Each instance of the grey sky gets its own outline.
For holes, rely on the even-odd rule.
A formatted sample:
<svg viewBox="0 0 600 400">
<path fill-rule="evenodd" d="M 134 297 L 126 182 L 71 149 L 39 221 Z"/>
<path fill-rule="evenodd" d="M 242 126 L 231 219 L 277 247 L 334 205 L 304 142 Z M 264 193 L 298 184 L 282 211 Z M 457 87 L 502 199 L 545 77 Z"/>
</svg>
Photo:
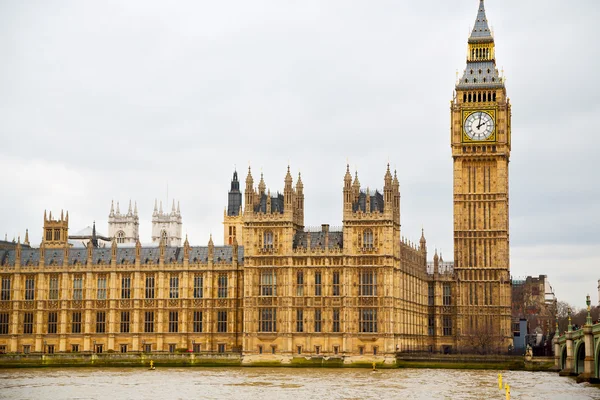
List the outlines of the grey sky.
<svg viewBox="0 0 600 400">
<path fill-rule="evenodd" d="M 205 245 L 212 231 L 216 243 L 222 243 L 222 217 L 234 164 L 244 181 L 249 161 L 256 181 L 262 168 L 268 188 L 281 191 L 288 160 L 295 175 L 301 170 L 305 189 L 305 224 L 341 225 L 342 182 L 347 159 L 364 187 L 381 188 L 387 160 L 400 176 L 403 234 L 416 242 L 424 225 L 430 253 L 437 247 L 448 261 L 452 256 L 452 162 L 449 144 L 449 107 L 457 71 L 465 68 L 467 38 L 477 12 L 478 0 L 382 1 L 252 1 L 177 2 L 123 1 L 0 1 L 0 177 L 3 200 L 0 212 L 0 231 L 11 239 L 29 228 L 32 243 L 40 243 L 43 210 L 69 210 L 71 233 L 96 221 L 99 231 L 106 233 L 111 198 L 120 201 L 123 209 L 130 198 L 139 202 L 142 241 L 150 241 L 150 220 L 155 197 L 166 201 L 168 181 L 169 198 L 181 199 L 184 229 L 193 245 Z M 514 276 L 547 274 L 559 298 L 582 307 L 585 294 L 594 294 L 600 274 L 600 183 L 596 163 L 600 142 L 599 54 L 596 39 L 600 37 L 600 4 L 596 1 L 487 0 L 485 8 L 496 37 L 498 67 L 504 69 L 513 109 L 513 147 L 510 166 L 511 271 Z"/>
</svg>

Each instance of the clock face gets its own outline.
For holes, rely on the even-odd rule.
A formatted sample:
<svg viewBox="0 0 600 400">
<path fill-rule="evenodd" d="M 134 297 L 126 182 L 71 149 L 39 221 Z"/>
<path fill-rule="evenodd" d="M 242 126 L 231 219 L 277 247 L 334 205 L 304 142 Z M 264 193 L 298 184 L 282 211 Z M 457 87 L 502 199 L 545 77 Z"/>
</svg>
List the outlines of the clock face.
<svg viewBox="0 0 600 400">
<path fill-rule="evenodd" d="M 484 111 L 477 111 L 468 116 L 464 123 L 464 130 L 466 135 L 472 140 L 485 140 L 489 138 L 494 131 L 494 121 L 491 115 Z"/>
</svg>

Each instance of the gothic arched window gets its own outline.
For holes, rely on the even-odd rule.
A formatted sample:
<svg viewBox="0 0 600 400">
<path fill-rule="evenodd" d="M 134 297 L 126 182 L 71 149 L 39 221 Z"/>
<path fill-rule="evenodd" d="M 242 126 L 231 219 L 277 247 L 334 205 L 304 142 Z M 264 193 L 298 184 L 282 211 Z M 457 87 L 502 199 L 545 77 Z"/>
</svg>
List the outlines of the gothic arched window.
<svg viewBox="0 0 600 400">
<path fill-rule="evenodd" d="M 273 234 L 271 231 L 268 231 L 264 232 L 264 248 L 273 248 Z"/>
<path fill-rule="evenodd" d="M 372 248 L 373 246 L 373 231 L 369 229 L 366 229 L 363 233 L 363 247 L 366 248 Z"/>
<path fill-rule="evenodd" d="M 161 233 L 161 238 L 165 245 L 168 245 L 168 235 L 166 230 L 162 230 Z"/>
<path fill-rule="evenodd" d="M 125 235 L 124 231 L 118 231 L 116 237 L 116 242 L 119 243 L 125 243 Z"/>
</svg>

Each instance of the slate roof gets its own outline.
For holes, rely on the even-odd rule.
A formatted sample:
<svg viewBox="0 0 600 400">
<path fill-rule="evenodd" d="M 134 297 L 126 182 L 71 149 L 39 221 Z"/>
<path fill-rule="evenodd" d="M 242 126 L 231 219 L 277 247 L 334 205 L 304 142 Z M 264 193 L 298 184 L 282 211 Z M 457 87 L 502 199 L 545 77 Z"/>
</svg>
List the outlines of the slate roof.
<svg viewBox="0 0 600 400">
<path fill-rule="evenodd" d="M 328 232 L 297 232 L 294 237 L 293 244 L 293 248 L 306 248 L 308 241 L 308 236 L 310 233 L 310 248 L 314 249 L 318 248 L 325 249 L 325 238 L 328 234 L 328 248 L 343 248 L 343 232 L 334 232 L 330 231 Z"/>
<path fill-rule="evenodd" d="M 494 61 L 468 61 L 462 76 L 456 86 L 456 90 L 481 89 L 492 89 L 504 87 L 504 83 L 500 77 Z M 469 38 L 469 43 L 488 43 L 494 41 L 491 31 L 489 27 L 484 5 L 484 1 L 480 0 L 477 16 L 473 30 Z"/>
<path fill-rule="evenodd" d="M 284 210 L 284 195 L 279 193 L 275 197 L 271 197 L 271 206 L 269 212 L 272 213 L 278 212 L 283 214 Z M 257 206 L 253 207 L 255 212 L 267 213 L 267 203 L 268 195 L 264 193 L 261 196 L 260 201 Z"/>
<path fill-rule="evenodd" d="M 44 266 L 57 265 L 62 266 L 65 254 L 63 249 L 46 249 L 44 255 Z M 117 248 L 116 264 L 135 264 L 136 247 Z M 109 264 L 112 260 L 112 248 L 93 248 L 92 253 L 92 264 Z M 21 265 L 38 265 L 40 258 L 40 248 L 28 249 L 23 248 L 21 252 Z M 233 246 L 214 246 L 214 262 L 231 262 L 233 254 Z M 165 247 L 165 263 L 183 263 L 184 247 Z M 141 249 L 140 259 L 142 264 L 148 261 L 159 264 L 160 247 L 146 247 Z M 70 248 L 68 256 L 68 264 L 73 265 L 78 262 L 85 265 L 87 261 L 88 249 Z M 190 247 L 189 262 L 200 262 L 204 263 L 208 261 L 208 247 Z M 0 266 L 8 265 L 15 266 L 16 250 L 0 250 Z M 244 256 L 244 247 L 238 246 L 238 262 L 243 264 Z"/>
<path fill-rule="evenodd" d="M 71 248 L 70 250 L 69 248 L 69 256 L 68 263 L 69 265 L 73 265 L 77 263 L 84 265 L 87 263 L 87 249 L 78 249 L 80 248 L 75 249 Z"/>
<path fill-rule="evenodd" d="M 456 85 L 457 89 L 471 89 L 492 88 L 499 88 L 503 87 L 503 82 L 499 75 L 498 71 L 494 62 L 490 61 L 469 61 L 458 84 Z"/>
<path fill-rule="evenodd" d="M 370 208 L 369 212 L 378 211 L 382 213 L 384 210 L 384 206 L 383 195 L 376 190 L 374 195 L 370 195 Z M 353 204 L 353 211 L 355 212 L 359 211 L 366 212 L 366 206 L 367 194 L 361 191 L 359 194 L 359 200 Z"/>
<path fill-rule="evenodd" d="M 64 250 L 60 249 L 46 249 L 44 255 L 44 261 L 46 266 L 55 265 L 63 265 L 64 257 Z"/>
<path fill-rule="evenodd" d="M 484 4 L 484 0 L 480 0 L 477 17 L 471 34 L 468 42 L 481 42 L 492 41 L 493 37 L 490 29 L 488 25 L 488 21 L 486 16 Z"/>
</svg>

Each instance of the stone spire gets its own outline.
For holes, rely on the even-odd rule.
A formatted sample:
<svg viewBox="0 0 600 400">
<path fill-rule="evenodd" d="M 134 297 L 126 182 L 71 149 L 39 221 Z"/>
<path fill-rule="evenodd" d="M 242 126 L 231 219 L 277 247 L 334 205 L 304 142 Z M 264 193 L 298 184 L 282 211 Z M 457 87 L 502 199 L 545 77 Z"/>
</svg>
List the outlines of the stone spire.
<svg viewBox="0 0 600 400">
<path fill-rule="evenodd" d="M 249 165 L 248 169 L 248 173 L 246 179 L 245 202 L 245 213 L 252 213 L 254 205 L 255 198 L 255 193 L 253 183 L 253 178 L 251 174 L 251 169 Z"/>
<path fill-rule="evenodd" d="M 212 234 L 210 234 L 210 238 L 208 244 L 208 258 L 211 263 L 214 259 L 214 245 L 212 237 Z"/>
<path fill-rule="evenodd" d="M 30 244 L 28 234 L 28 229 L 26 229 L 26 232 L 24 241 L 24 245 L 25 245 L 29 246 Z"/>
<path fill-rule="evenodd" d="M 264 181 L 263 173 L 261 171 L 261 178 L 258 187 L 259 190 L 259 194 L 261 194 L 265 193 L 266 189 L 266 185 Z"/>
<path fill-rule="evenodd" d="M 153 216 L 156 216 L 158 214 L 157 199 L 155 198 L 154 210 L 153 211 Z"/>
<path fill-rule="evenodd" d="M 111 200 L 111 206 L 110 210 L 109 217 L 113 217 L 114 215 L 114 200 Z"/>
<path fill-rule="evenodd" d="M 97 248 L 98 246 L 98 241 L 96 233 L 96 231 L 95 220 L 93 223 L 92 235 L 91 242 L 93 247 Z"/>
<path fill-rule="evenodd" d="M 132 203 L 130 198 L 129 202 L 128 211 L 127 215 L 130 216 L 132 215 Z"/>
<path fill-rule="evenodd" d="M 293 181 L 290 170 L 290 166 L 288 165 L 287 167 L 287 171 L 284 182 L 285 182 L 285 188 L 291 188 L 292 186 Z"/>
<path fill-rule="evenodd" d="M 424 228 L 422 228 L 422 235 L 420 239 L 420 246 L 421 250 L 425 249 L 426 245 L 426 240 L 424 236 Z"/>
<path fill-rule="evenodd" d="M 349 167 L 349 164 L 347 164 L 347 167 L 346 172 L 344 178 L 344 186 L 346 187 L 350 187 L 352 183 L 352 178 Z"/>
<path fill-rule="evenodd" d="M 390 166 L 388 162 L 387 167 L 387 169 L 384 177 L 384 181 L 386 186 L 391 186 L 392 182 L 392 176 L 390 170 Z"/>
<path fill-rule="evenodd" d="M 242 203 L 242 193 L 240 190 L 240 186 L 237 172 L 235 169 L 234 171 L 230 186 L 230 189 L 228 193 L 228 203 L 225 211 L 225 215 L 230 216 L 236 216 L 240 215 L 241 211 Z"/>
<path fill-rule="evenodd" d="M 117 200 L 116 214 L 120 214 L 120 208 L 119 203 Z"/>
<path fill-rule="evenodd" d="M 134 203 L 134 215 L 136 216 L 138 215 L 137 202 L 136 200 Z"/>
</svg>

